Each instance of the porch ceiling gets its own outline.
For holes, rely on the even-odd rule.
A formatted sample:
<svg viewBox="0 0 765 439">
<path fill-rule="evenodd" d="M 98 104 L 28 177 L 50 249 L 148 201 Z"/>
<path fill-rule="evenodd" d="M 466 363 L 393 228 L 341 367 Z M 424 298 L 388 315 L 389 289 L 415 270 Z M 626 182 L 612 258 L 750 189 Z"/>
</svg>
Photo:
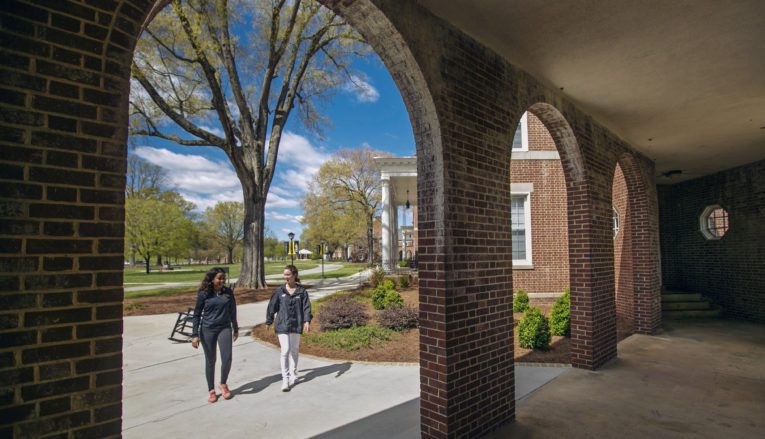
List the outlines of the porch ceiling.
<svg viewBox="0 0 765 439">
<path fill-rule="evenodd" d="M 659 183 L 671 183 L 701 176 L 765 158 L 765 3 L 761 0 L 738 0 L 732 3 L 713 0 L 676 1 L 590 0 L 545 1 L 495 0 L 418 0 L 425 7 L 491 48 L 550 87 L 557 90 L 613 132 L 655 161 Z M 670 178 L 660 175 L 672 169 L 680 169 L 683 173 Z"/>
</svg>

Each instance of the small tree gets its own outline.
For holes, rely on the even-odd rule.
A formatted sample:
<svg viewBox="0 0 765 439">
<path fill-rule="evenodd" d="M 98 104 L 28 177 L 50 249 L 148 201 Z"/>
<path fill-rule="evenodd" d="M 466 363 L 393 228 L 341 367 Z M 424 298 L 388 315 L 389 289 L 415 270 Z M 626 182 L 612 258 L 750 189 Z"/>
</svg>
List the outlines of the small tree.
<svg viewBox="0 0 765 439">
<path fill-rule="evenodd" d="M 242 243 L 244 228 L 244 207 L 243 203 L 237 202 L 219 202 L 212 208 L 207 208 L 205 212 L 205 218 L 214 240 L 226 250 L 227 264 L 233 263 L 233 253 L 235 248 Z"/>
<path fill-rule="evenodd" d="M 529 349 L 540 349 L 545 350 L 549 348 L 551 337 L 548 320 L 538 308 L 532 307 L 526 311 L 525 316 L 521 320 L 518 327 L 519 335 L 519 343 L 521 347 Z"/>
<path fill-rule="evenodd" d="M 192 227 L 190 219 L 186 217 L 181 209 L 176 205 L 153 198 L 144 199 L 140 198 L 127 198 L 126 203 L 126 215 L 125 226 L 126 248 L 134 251 L 144 260 L 147 275 L 150 271 L 150 258 L 168 254 L 174 250 L 183 247 L 183 242 L 190 243 L 190 235 Z"/>
</svg>

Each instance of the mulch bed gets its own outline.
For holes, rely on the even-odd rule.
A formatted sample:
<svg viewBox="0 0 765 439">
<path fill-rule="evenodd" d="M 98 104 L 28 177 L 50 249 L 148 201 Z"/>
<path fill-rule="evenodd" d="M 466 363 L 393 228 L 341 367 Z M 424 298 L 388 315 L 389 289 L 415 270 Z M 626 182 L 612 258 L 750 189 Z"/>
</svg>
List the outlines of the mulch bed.
<svg viewBox="0 0 765 439">
<path fill-rule="evenodd" d="M 399 333 L 397 339 L 379 346 L 350 351 L 334 350 L 320 346 L 301 343 L 300 353 L 338 360 L 417 363 L 419 359 L 419 330 L 413 329 Z M 196 298 L 196 289 L 168 296 L 152 297 L 125 300 L 125 316 L 161 314 L 177 312 L 194 306 Z M 544 351 L 520 348 L 518 340 L 518 330 L 515 331 L 514 356 L 516 362 L 524 363 L 569 364 L 570 339 L 553 335 L 550 350 Z M 275 287 L 264 289 L 234 289 L 238 305 L 270 299 Z M 253 337 L 278 347 L 278 341 L 274 331 L 260 324 L 251 329 Z M 400 289 L 402 296 L 407 304 L 415 307 L 419 305 L 417 288 Z M 628 322 L 621 319 L 617 321 L 617 335 L 619 342 L 632 333 L 631 328 Z M 551 307 L 551 303 L 531 303 L 549 317 Z M 522 313 L 513 313 L 515 326 L 523 315 Z M 314 324 L 311 329 L 311 333 L 321 333 L 318 324 Z M 375 314 L 370 303 L 367 311 L 371 317 Z"/>
<path fill-rule="evenodd" d="M 124 304 L 124 316 L 150 315 L 172 313 L 186 310 L 195 306 L 197 294 L 197 288 L 190 287 L 189 291 L 171 295 L 130 299 L 125 299 Z M 240 305 L 269 299 L 276 287 L 270 287 L 266 289 L 246 289 L 238 288 L 234 289 L 237 305 Z"/>
</svg>

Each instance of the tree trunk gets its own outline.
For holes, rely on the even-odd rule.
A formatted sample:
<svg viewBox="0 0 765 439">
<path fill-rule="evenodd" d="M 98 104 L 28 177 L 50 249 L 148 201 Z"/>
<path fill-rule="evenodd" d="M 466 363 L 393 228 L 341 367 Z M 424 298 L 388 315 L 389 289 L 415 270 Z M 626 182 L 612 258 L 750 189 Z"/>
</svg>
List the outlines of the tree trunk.
<svg viewBox="0 0 765 439">
<path fill-rule="evenodd" d="M 145 260 L 145 272 L 146 274 L 150 274 L 150 257 L 146 257 Z"/>
<path fill-rule="evenodd" d="M 245 190 L 244 205 L 245 214 L 244 219 L 244 230 L 243 247 L 242 268 L 236 286 L 242 288 L 266 288 L 265 271 L 263 260 L 263 246 L 265 226 L 264 206 L 265 202 L 257 195 L 248 194 Z"/>
<path fill-rule="evenodd" d="M 232 247 L 227 247 L 227 259 L 226 263 L 228 264 L 232 264 L 233 262 L 233 252 L 234 248 Z"/>
<path fill-rule="evenodd" d="M 367 231 L 368 247 L 368 254 L 367 261 L 369 265 L 372 265 L 374 261 L 373 247 L 374 239 L 373 233 L 374 215 L 370 214 L 368 217 Z"/>
</svg>

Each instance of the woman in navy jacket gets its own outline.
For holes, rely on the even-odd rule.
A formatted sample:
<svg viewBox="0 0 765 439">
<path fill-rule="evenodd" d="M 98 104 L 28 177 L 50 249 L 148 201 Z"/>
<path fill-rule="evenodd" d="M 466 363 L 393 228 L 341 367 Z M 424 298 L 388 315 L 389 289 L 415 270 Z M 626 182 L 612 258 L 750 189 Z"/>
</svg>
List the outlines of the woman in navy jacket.
<svg viewBox="0 0 765 439">
<path fill-rule="evenodd" d="M 276 314 L 276 324 L 275 331 L 278 337 L 281 349 L 281 355 L 280 359 L 282 376 L 282 391 L 288 391 L 294 386 L 297 379 L 297 366 L 301 332 L 309 332 L 312 318 L 310 300 L 307 290 L 299 284 L 298 269 L 293 265 L 287 265 L 284 270 L 285 284 L 277 288 L 270 300 L 267 310 L 266 325 L 270 326 L 274 322 L 274 318 Z"/>
<path fill-rule="evenodd" d="M 208 387 L 208 402 L 213 403 L 217 401 L 218 397 L 215 390 L 214 380 L 216 357 L 216 344 L 220 348 L 221 358 L 221 379 L 220 384 L 221 394 L 225 400 L 233 397 L 226 383 L 232 362 L 232 344 L 238 337 L 238 327 L 236 305 L 233 290 L 225 286 L 226 274 L 222 268 L 214 268 L 206 273 L 199 290 L 193 317 L 192 340 L 192 346 L 197 349 L 201 339 L 206 361 L 205 370 Z"/>
</svg>

